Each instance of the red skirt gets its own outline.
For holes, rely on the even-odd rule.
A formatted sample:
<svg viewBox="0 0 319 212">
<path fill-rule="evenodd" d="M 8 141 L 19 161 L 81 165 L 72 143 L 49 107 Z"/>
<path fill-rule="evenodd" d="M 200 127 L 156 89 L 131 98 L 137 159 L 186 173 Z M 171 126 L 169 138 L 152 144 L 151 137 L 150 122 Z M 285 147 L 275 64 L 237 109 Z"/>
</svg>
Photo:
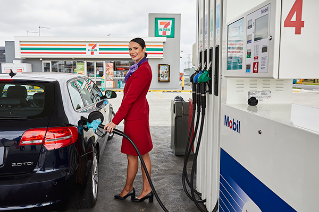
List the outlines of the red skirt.
<svg viewBox="0 0 319 212">
<path fill-rule="evenodd" d="M 149 121 L 148 119 L 144 119 L 142 120 L 125 120 L 124 125 L 124 133 L 134 142 L 141 154 L 142 155 L 146 154 L 152 150 L 153 146 L 150 133 Z M 138 156 L 138 155 L 132 144 L 127 139 L 123 137 L 122 141 L 121 152 L 125 154 L 136 156 Z"/>
</svg>

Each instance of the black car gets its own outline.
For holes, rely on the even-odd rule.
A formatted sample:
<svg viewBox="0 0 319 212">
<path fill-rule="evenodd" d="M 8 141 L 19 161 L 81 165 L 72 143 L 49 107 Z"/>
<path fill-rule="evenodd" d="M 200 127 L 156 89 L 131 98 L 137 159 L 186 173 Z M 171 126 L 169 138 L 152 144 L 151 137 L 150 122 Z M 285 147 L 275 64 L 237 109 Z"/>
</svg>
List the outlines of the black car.
<svg viewBox="0 0 319 212">
<path fill-rule="evenodd" d="M 102 124 L 108 123 L 114 115 L 113 108 L 107 99 L 116 97 L 116 93 L 112 91 L 102 92 L 92 80 L 81 75 L 72 74 L 44 73 L 21 73 L 12 77 L 7 74 L 0 74 L 0 210 L 12 210 L 30 208 L 75 206 L 79 208 L 89 208 L 94 206 L 97 200 L 98 184 L 98 163 L 107 142 L 112 136 L 99 137 L 88 124 L 94 120 L 88 120 L 90 112 L 99 111 L 103 114 Z"/>
</svg>

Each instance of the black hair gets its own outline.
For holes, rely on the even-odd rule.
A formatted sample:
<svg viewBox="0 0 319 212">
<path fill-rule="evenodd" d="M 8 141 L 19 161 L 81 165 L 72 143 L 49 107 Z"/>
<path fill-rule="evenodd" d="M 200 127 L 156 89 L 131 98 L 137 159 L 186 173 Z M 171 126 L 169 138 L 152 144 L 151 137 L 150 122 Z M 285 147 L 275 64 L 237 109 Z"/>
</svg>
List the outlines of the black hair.
<svg viewBox="0 0 319 212">
<path fill-rule="evenodd" d="M 145 42 L 142 38 L 135 38 L 130 41 L 131 42 L 135 42 L 139 44 L 142 48 L 143 49 L 146 47 Z M 145 57 L 147 57 L 147 53 L 145 51 Z"/>
</svg>

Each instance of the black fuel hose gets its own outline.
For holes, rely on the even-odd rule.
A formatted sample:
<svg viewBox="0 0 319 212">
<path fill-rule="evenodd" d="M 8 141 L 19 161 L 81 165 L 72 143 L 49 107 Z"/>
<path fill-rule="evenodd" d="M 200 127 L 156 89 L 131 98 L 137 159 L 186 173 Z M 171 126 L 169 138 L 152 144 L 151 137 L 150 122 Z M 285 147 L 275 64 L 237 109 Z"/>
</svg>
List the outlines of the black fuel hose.
<svg viewBox="0 0 319 212">
<path fill-rule="evenodd" d="M 201 141 L 202 134 L 203 130 L 205 114 L 205 109 L 203 108 L 202 112 L 202 116 L 200 129 L 198 137 L 198 141 L 196 146 L 196 150 L 194 154 L 193 164 L 191 174 L 190 183 L 191 187 L 191 191 L 192 199 L 193 199 L 195 204 L 200 211 L 202 212 L 206 212 L 206 210 L 202 209 L 199 204 L 199 202 L 200 201 L 196 200 L 195 193 L 195 189 L 193 187 L 193 183 L 195 171 L 197 162 L 197 158 Z"/>
<path fill-rule="evenodd" d="M 197 117 L 197 119 L 194 131 L 194 136 L 191 138 L 193 130 L 192 130 L 194 125 L 195 115 L 196 110 L 197 98 L 196 88 L 197 84 L 193 83 L 192 86 L 192 90 L 193 108 L 193 112 L 190 129 L 189 128 L 189 133 L 185 151 L 184 162 L 182 178 L 182 182 L 183 188 L 187 196 L 193 201 L 193 199 L 189 193 L 186 187 L 185 183 L 185 179 L 186 181 L 189 187 L 190 187 L 190 182 L 188 178 L 187 171 L 187 165 L 190 154 L 193 147 L 195 137 L 196 137 L 198 126 L 199 122 L 200 110 L 198 110 Z M 195 192 L 197 195 L 201 195 L 201 193 L 195 190 Z M 193 139 L 192 140 L 192 141 L 189 140 Z"/>
<path fill-rule="evenodd" d="M 137 147 L 133 141 L 125 134 L 121 131 L 116 129 L 113 129 L 114 134 L 116 134 L 120 136 L 122 136 L 128 140 L 132 145 L 136 151 L 138 155 L 145 172 L 146 175 L 150 185 L 153 193 L 161 207 L 165 212 L 169 212 L 164 205 L 158 196 L 154 186 L 153 185 L 152 181 L 147 169 L 144 161 L 141 154 L 140 153 Z M 98 126 L 104 129 L 104 125 L 101 124 Z"/>
<path fill-rule="evenodd" d="M 182 178 L 182 182 L 184 191 L 189 198 L 193 201 L 194 201 L 193 197 L 190 195 L 187 189 L 185 182 L 185 180 L 190 188 L 191 188 L 191 184 L 188 178 L 187 171 L 187 165 L 190 154 L 192 149 L 194 145 L 194 141 L 196 136 L 199 123 L 200 112 L 198 110 L 197 114 L 197 118 L 195 127 L 194 131 L 194 135 L 191 142 L 190 139 L 192 134 L 192 130 L 190 132 L 188 136 L 188 138 L 185 151 L 184 162 Z M 191 129 L 193 128 L 195 116 L 195 113 L 192 118 Z M 202 194 L 197 191 L 194 192 L 198 195 L 200 195 Z"/>
<path fill-rule="evenodd" d="M 199 124 L 200 117 L 200 113 L 201 112 L 197 111 L 197 118 L 193 137 L 191 143 L 190 140 L 192 134 L 192 130 L 189 134 L 188 140 L 185 152 L 184 160 L 184 164 L 182 178 L 182 183 L 184 191 L 189 198 L 193 201 L 196 201 L 200 203 L 203 203 L 207 200 L 199 200 L 193 199 L 193 197 L 189 193 L 186 187 L 185 180 L 191 189 L 192 188 L 191 183 L 188 178 L 187 169 L 187 165 L 190 154 L 193 146 L 194 146 L 194 142 L 197 132 Z M 195 115 L 193 115 L 190 129 L 192 129 L 194 124 L 194 119 Z M 194 192 L 198 195 L 200 196 L 202 194 L 193 188 Z"/>
<path fill-rule="evenodd" d="M 197 161 L 198 154 L 201 142 L 201 139 L 203 131 L 205 115 L 206 103 L 206 83 L 201 83 L 199 87 L 201 95 L 201 100 L 200 98 L 201 103 L 202 115 L 201 120 L 201 124 L 198 137 L 196 148 L 196 150 L 194 154 L 193 163 L 191 174 L 191 181 L 190 183 L 191 187 L 191 191 L 192 197 L 197 208 L 202 212 L 206 212 L 206 210 L 202 209 L 199 204 L 198 201 L 195 196 L 195 190 L 193 187 L 193 183 L 194 177 Z"/>
</svg>

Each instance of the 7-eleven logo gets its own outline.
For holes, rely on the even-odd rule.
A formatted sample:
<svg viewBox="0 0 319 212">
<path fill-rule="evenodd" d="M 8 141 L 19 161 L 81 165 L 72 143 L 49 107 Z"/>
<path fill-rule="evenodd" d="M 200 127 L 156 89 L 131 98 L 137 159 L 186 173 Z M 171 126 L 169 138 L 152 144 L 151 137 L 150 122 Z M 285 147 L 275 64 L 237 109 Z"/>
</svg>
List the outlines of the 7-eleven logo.
<svg viewBox="0 0 319 212">
<path fill-rule="evenodd" d="M 95 51 L 96 53 L 98 49 L 97 48 L 97 44 L 88 44 L 88 46 L 87 51 L 92 53 L 90 54 L 93 55 L 94 55 Z"/>
<path fill-rule="evenodd" d="M 166 36 L 171 35 L 172 20 L 158 20 L 158 25 L 159 35 Z"/>
</svg>

